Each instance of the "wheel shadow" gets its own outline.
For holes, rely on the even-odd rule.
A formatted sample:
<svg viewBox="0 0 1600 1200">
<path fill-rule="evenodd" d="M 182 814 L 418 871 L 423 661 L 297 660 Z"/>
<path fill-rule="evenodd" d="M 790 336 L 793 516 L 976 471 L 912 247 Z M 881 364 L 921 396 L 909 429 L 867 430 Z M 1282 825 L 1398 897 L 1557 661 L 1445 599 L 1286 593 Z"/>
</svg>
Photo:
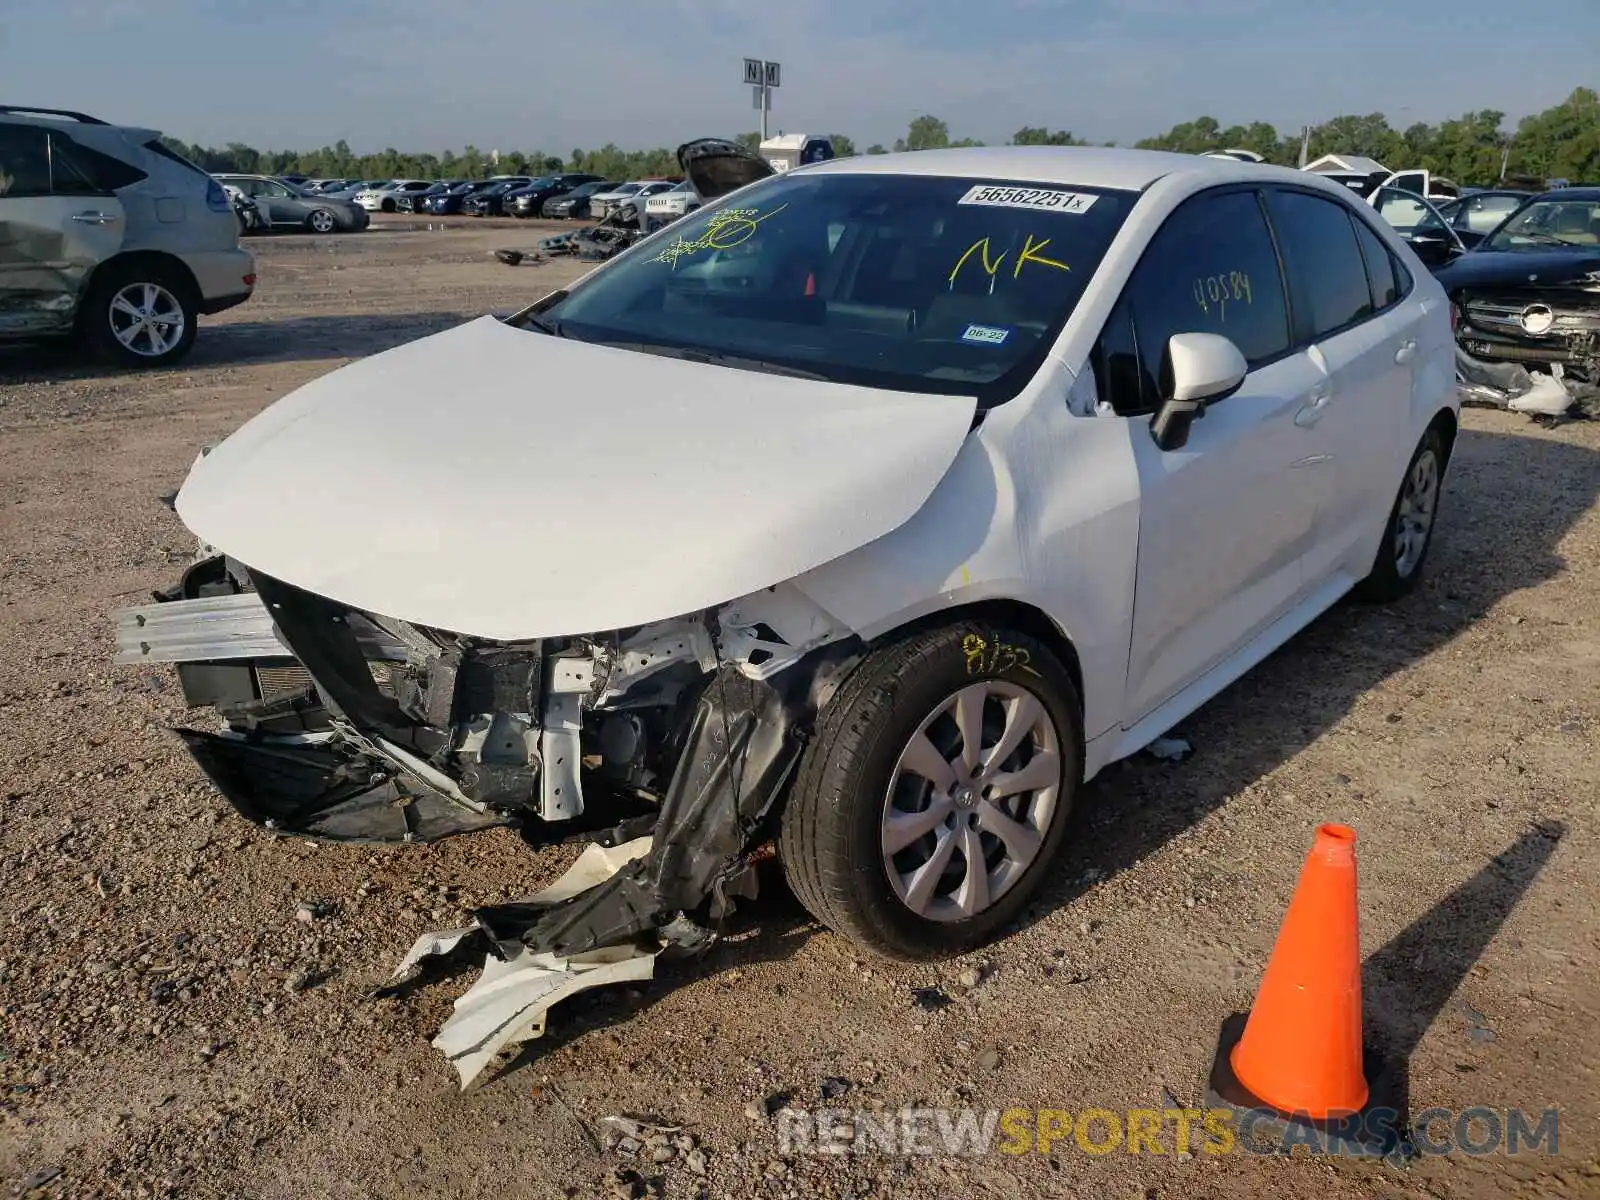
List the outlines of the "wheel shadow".
<svg viewBox="0 0 1600 1200">
<path fill-rule="evenodd" d="M 1507 596 L 1558 575 L 1567 565 L 1557 546 L 1600 496 L 1600 453 L 1570 443 L 1496 432 L 1461 430 L 1456 444 L 1426 573 L 1415 593 L 1391 607 L 1342 602 L 1173 730 L 1196 747 L 1195 756 L 1178 765 L 1138 755 L 1110 766 L 1081 793 L 1075 823 L 1053 877 L 1021 922 L 1024 927 L 1082 893 L 1091 870 L 1100 879 L 1128 870 L 1321 737 L 1367 693 L 1400 670 L 1448 644 Z"/>
</svg>

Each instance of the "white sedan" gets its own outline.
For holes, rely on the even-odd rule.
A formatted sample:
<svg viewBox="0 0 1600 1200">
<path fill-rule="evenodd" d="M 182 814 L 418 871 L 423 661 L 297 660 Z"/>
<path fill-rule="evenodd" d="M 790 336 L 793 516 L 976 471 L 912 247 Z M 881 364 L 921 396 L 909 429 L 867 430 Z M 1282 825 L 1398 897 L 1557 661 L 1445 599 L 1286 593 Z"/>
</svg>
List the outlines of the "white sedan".
<svg viewBox="0 0 1600 1200">
<path fill-rule="evenodd" d="M 481 908 L 478 924 L 501 948 L 573 955 L 651 935 L 692 944 L 707 934 L 771 842 L 797 895 L 820 920 L 869 949 L 901 959 L 951 955 L 1000 935 L 1047 878 L 1085 783 L 1160 736 L 1348 593 L 1393 601 L 1418 584 L 1458 426 L 1446 296 L 1406 244 L 1360 197 L 1305 172 L 1216 158 L 1118 149 L 1000 147 L 842 158 L 755 180 L 707 204 L 509 319 L 486 316 L 328 373 L 271 406 L 194 463 L 175 508 L 205 549 L 167 601 L 118 615 L 121 662 L 177 662 L 191 703 L 217 706 L 221 728 L 184 734 L 200 763 L 245 814 L 291 834 L 420 840 L 489 825 L 567 823 L 621 793 L 649 804 L 647 848 L 573 899 Z"/>
</svg>

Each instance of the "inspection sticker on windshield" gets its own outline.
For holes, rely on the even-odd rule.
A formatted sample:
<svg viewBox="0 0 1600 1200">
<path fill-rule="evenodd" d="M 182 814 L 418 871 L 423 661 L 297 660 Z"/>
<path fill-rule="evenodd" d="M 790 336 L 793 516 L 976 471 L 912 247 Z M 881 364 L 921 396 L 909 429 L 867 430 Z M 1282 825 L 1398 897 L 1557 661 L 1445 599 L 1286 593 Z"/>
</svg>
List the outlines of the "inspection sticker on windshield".
<svg viewBox="0 0 1600 1200">
<path fill-rule="evenodd" d="M 1087 211 L 1097 199 L 1096 195 L 1056 189 L 1011 187 L 992 185 L 976 185 L 963 195 L 957 204 L 1009 207 L 1078 214 Z"/>
<path fill-rule="evenodd" d="M 974 324 L 969 324 L 960 339 L 964 341 L 995 345 L 1003 344 L 1008 338 L 1010 330 L 1005 328 Z"/>
</svg>

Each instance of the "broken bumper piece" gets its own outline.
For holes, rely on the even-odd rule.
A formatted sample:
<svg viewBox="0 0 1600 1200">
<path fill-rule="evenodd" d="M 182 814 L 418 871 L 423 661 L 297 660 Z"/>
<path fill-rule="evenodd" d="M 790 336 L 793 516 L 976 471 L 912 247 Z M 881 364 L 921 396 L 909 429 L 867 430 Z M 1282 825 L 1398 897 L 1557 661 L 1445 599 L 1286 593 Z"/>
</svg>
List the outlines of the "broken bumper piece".
<svg viewBox="0 0 1600 1200">
<path fill-rule="evenodd" d="M 210 782 L 243 817 L 272 830 L 329 840 L 361 843 L 430 842 L 449 836 L 513 823 L 511 817 L 489 811 L 476 812 L 424 788 L 414 787 L 376 761 L 337 752 L 328 740 L 289 744 L 282 741 L 256 742 L 236 736 L 180 728 L 177 732 Z"/>
<path fill-rule="evenodd" d="M 610 984 L 652 979 L 656 957 L 667 944 L 659 938 L 639 943 L 613 946 L 571 955 L 534 952 L 518 945 L 507 952 L 491 945 L 478 981 L 454 1003 L 454 1012 L 431 1042 L 456 1069 L 463 1092 L 473 1086 L 495 1060 L 522 1043 L 543 1036 L 549 1010 L 564 999 Z M 610 848 L 591 843 L 558 881 L 520 904 L 544 909 L 566 902 L 604 883 L 625 865 L 648 854 L 653 840 L 647 836 Z M 425 959 L 451 957 L 481 949 L 486 939 L 481 926 L 422 934 L 378 994 L 389 994 L 419 976 Z"/>
</svg>

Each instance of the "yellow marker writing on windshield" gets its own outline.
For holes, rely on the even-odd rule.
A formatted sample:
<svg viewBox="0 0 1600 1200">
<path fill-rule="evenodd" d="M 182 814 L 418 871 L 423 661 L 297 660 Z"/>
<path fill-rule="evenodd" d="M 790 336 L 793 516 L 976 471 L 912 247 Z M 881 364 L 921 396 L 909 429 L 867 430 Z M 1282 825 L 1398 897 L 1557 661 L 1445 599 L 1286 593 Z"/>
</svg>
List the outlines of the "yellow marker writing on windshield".
<svg viewBox="0 0 1600 1200">
<path fill-rule="evenodd" d="M 996 273 L 1009 252 L 1003 252 L 991 263 L 989 257 L 990 239 L 986 237 L 974 243 L 963 253 L 957 261 L 948 278 L 948 283 L 953 283 L 968 260 L 974 253 L 980 253 L 983 270 L 992 278 Z"/>
<path fill-rule="evenodd" d="M 1036 242 L 1032 234 L 1028 234 L 1023 249 L 1018 257 L 1014 270 L 1014 278 L 1018 277 L 1024 264 L 1032 262 L 1066 271 L 1071 270 L 1067 265 L 1056 260 L 1043 257 L 1042 252 L 1050 243 L 1051 239 L 1047 238 Z"/>
</svg>

